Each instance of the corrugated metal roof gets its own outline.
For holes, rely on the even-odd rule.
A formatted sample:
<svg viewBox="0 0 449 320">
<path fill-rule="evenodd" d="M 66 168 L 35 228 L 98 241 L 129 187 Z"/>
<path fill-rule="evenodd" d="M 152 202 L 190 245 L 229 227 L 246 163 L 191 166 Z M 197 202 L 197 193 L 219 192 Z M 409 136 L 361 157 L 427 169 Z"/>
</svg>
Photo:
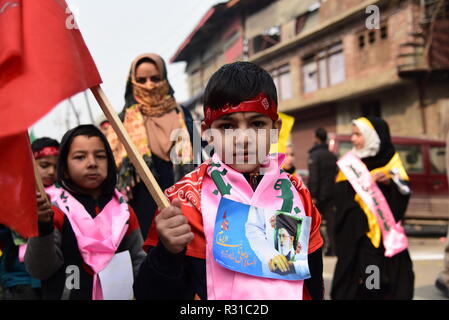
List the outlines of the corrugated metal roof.
<svg viewBox="0 0 449 320">
<path fill-rule="evenodd" d="M 193 31 L 190 34 L 184 41 L 173 56 L 170 61 L 172 63 L 178 61 L 183 61 L 178 59 L 181 54 L 186 48 L 190 43 L 192 39 L 199 31 L 210 18 L 216 13 L 218 9 L 222 4 L 218 4 L 207 11 Z"/>
<path fill-rule="evenodd" d="M 171 63 L 188 60 L 191 55 L 197 53 L 197 49 L 204 46 L 205 41 L 210 39 L 214 34 L 218 34 L 222 31 L 223 25 L 239 14 L 240 11 L 245 11 L 246 14 L 262 9 L 276 0 L 231 0 L 226 2 L 220 3 L 212 7 L 203 17 L 187 38 L 181 45 L 170 60 Z"/>
</svg>

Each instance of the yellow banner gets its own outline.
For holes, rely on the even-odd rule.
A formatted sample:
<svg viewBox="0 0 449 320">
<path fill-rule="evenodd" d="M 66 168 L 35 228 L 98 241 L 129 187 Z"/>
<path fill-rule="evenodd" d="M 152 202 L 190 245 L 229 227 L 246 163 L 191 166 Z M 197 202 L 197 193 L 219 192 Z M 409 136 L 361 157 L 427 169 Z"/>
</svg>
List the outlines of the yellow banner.
<svg viewBox="0 0 449 320">
<path fill-rule="evenodd" d="M 407 173 L 398 153 L 395 153 L 395 154 L 391 159 L 388 164 L 387 164 L 383 167 L 374 169 L 369 172 L 373 175 L 378 172 L 380 172 L 384 173 L 387 177 L 391 179 L 392 177 L 390 170 L 395 169 L 397 169 L 399 173 L 400 179 L 405 181 L 409 181 L 409 178 Z M 339 171 L 337 176 L 336 179 L 336 183 L 347 180 L 343 172 Z"/>
<path fill-rule="evenodd" d="M 288 144 L 290 140 L 290 136 L 295 120 L 295 118 L 286 114 L 279 112 L 278 113 L 279 116 L 282 121 L 282 126 L 279 134 L 279 138 L 278 143 L 274 144 L 272 144 L 270 149 L 270 153 L 285 153 L 287 144 Z"/>
</svg>

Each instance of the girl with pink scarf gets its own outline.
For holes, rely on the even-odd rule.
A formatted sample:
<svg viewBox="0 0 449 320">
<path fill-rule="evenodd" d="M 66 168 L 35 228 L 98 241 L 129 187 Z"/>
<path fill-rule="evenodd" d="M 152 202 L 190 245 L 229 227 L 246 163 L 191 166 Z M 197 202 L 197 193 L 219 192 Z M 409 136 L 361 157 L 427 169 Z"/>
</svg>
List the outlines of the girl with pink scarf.
<svg viewBox="0 0 449 320">
<path fill-rule="evenodd" d="M 99 300 L 114 297 L 126 299 L 120 292 L 111 292 L 110 287 L 111 276 L 104 276 L 112 262 L 123 258 L 122 268 L 114 275 L 118 278 L 121 274 L 128 283 L 120 283 L 128 294 L 128 299 L 132 299 L 132 280 L 145 254 L 142 249 L 143 242 L 136 216 L 121 194 L 115 189 L 116 181 L 115 163 L 108 142 L 100 130 L 92 125 L 81 125 L 67 132 L 62 139 L 57 167 L 57 184 L 51 208 L 39 196 L 38 201 L 39 237 L 29 238 L 25 258 L 25 263 L 31 275 L 41 280 L 44 299 L 68 299 Z"/>
</svg>

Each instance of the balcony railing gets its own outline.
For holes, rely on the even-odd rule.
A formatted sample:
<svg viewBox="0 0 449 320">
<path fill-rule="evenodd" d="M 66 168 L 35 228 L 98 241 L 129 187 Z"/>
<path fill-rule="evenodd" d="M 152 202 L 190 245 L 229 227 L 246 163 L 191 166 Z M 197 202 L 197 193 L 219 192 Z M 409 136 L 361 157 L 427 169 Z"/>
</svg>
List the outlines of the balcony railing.
<svg viewBox="0 0 449 320">
<path fill-rule="evenodd" d="M 449 35 L 441 28 L 448 23 L 449 17 L 449 0 L 421 0 L 419 10 L 413 10 L 413 19 L 411 29 L 412 31 L 408 33 L 407 39 L 404 43 L 400 44 L 399 53 L 397 57 L 397 68 L 399 76 L 411 76 L 437 69 L 445 69 L 449 70 L 449 61 L 444 53 L 449 50 Z"/>
</svg>

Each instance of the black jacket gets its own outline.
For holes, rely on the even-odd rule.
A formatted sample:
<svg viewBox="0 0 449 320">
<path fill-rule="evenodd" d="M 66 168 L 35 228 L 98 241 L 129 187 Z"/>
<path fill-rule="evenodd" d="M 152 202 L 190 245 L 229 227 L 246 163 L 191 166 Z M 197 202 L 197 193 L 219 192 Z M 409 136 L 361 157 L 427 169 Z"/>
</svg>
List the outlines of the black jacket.
<svg viewBox="0 0 449 320">
<path fill-rule="evenodd" d="M 335 193 L 336 216 L 335 227 L 336 254 L 338 258 L 332 282 L 331 300 L 385 300 L 412 300 L 414 292 L 414 279 L 413 264 L 407 249 L 390 258 L 385 257 L 385 249 L 381 240 L 379 248 L 374 247 L 365 233 L 369 230 L 368 221 L 364 212 L 354 200 L 355 192 L 351 185 L 348 181 L 343 181 L 336 184 Z M 395 184 L 391 181 L 390 185 L 377 184 L 388 203 L 396 222 L 403 220 L 409 200 L 410 195 L 402 195 Z M 367 268 L 373 265 L 379 267 L 379 289 L 371 290 L 366 288 L 367 279 L 370 275 Z"/>
<path fill-rule="evenodd" d="M 325 144 L 318 144 L 309 150 L 309 162 L 308 160 L 309 174 L 308 187 L 313 198 L 320 202 L 331 200 L 333 196 L 335 182 L 335 178 L 337 171 L 337 164 L 336 166 L 337 159 L 335 155 L 328 150 L 328 146 Z"/>
</svg>

